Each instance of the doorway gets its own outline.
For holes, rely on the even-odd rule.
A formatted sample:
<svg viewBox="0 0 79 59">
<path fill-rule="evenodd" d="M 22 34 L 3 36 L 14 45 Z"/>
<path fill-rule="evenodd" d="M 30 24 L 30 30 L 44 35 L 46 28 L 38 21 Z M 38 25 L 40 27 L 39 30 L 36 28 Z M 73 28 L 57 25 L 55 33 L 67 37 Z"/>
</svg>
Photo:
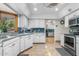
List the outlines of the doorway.
<svg viewBox="0 0 79 59">
<path fill-rule="evenodd" d="M 46 43 L 49 44 L 53 44 L 54 42 L 54 27 L 53 20 L 46 20 Z"/>
</svg>

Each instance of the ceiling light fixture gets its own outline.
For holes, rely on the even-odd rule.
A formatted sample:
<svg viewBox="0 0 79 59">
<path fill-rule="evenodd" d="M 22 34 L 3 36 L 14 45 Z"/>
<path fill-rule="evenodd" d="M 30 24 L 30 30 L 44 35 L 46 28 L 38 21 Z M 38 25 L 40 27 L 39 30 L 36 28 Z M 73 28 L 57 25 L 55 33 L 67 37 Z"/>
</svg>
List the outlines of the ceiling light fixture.
<svg viewBox="0 0 79 59">
<path fill-rule="evenodd" d="M 54 9 L 57 11 L 60 9 L 56 8 Z"/>
<path fill-rule="evenodd" d="M 35 8 L 34 7 L 34 11 L 37 11 L 39 9 Z"/>
</svg>

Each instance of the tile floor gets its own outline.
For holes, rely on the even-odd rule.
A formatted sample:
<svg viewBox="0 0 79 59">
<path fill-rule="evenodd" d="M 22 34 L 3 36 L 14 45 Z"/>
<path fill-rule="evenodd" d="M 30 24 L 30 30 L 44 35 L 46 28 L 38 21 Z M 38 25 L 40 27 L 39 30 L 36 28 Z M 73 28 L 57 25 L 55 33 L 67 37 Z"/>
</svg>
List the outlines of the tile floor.
<svg viewBox="0 0 79 59">
<path fill-rule="evenodd" d="M 32 48 L 22 53 L 23 54 L 29 54 L 31 56 L 71 56 L 68 52 L 63 49 L 62 51 L 62 48 L 59 43 L 54 43 L 56 44 L 34 44 Z M 58 52 L 56 48 L 60 48 L 61 52 L 64 53 L 63 55 L 59 52 Z"/>
</svg>

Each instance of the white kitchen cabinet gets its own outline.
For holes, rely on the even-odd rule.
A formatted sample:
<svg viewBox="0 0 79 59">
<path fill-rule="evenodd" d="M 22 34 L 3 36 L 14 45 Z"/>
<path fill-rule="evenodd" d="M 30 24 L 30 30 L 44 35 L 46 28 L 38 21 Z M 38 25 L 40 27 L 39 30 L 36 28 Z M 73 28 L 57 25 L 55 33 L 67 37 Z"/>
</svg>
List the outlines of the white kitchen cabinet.
<svg viewBox="0 0 79 59">
<path fill-rule="evenodd" d="M 14 38 L 15 41 L 9 43 L 8 41 L 7 43 L 5 42 L 3 43 L 3 55 L 6 56 L 15 56 L 20 52 L 19 49 L 19 38 L 17 37 L 18 38 Z M 4 45 L 5 43 L 8 45 Z M 13 39 L 12 39 L 12 40 L 13 40 Z"/>
<path fill-rule="evenodd" d="M 30 34 L 27 38 L 26 36 L 27 40 L 25 39 L 26 48 L 28 49 L 29 48 L 33 46 L 33 41 L 31 36 Z"/>
<path fill-rule="evenodd" d="M 34 33 L 33 38 L 33 43 L 45 43 L 45 33 Z"/>
<path fill-rule="evenodd" d="M 9 44 L 8 46 L 4 47 L 3 48 L 3 55 L 6 56 L 13 56 L 14 52 L 15 52 L 13 48 L 13 44 Z"/>
<path fill-rule="evenodd" d="M 43 20 L 35 19 L 31 19 L 33 20 L 29 20 L 29 26 L 27 27 L 32 28 L 45 28 L 45 20 L 41 19 Z"/>
<path fill-rule="evenodd" d="M 38 33 L 34 33 L 33 36 L 33 43 L 39 43 L 39 39 L 38 41 L 39 37 Z"/>
<path fill-rule="evenodd" d="M 14 56 L 18 55 L 20 51 L 19 43 L 19 39 L 15 41 L 14 44 L 13 48 L 15 51 L 14 52 Z"/>
<path fill-rule="evenodd" d="M 29 40 L 31 45 L 29 46 L 33 46 L 33 35 L 30 35 Z"/>
<path fill-rule="evenodd" d="M 25 43 L 24 42 L 25 49 L 27 49 L 33 46 L 33 42 L 31 38 L 31 35 L 27 35 L 27 37 L 26 35 L 24 39 Z"/>
<path fill-rule="evenodd" d="M 38 39 L 39 43 L 45 43 L 45 35 L 46 34 L 42 33 L 37 34 L 39 35 L 39 38 Z"/>
<path fill-rule="evenodd" d="M 20 38 L 20 51 L 23 51 L 24 49 L 24 42 L 25 44 L 24 40 L 24 36 L 23 36 L 21 37 Z"/>
<path fill-rule="evenodd" d="M 24 35 L 26 36 L 22 36 L 20 40 L 21 40 L 20 43 L 21 47 L 20 45 L 20 51 L 22 51 L 29 48 L 33 46 L 33 40 L 31 39 L 31 35 Z"/>
<path fill-rule="evenodd" d="M 24 38 L 24 49 L 28 49 L 30 44 L 29 40 L 29 36 L 27 35 L 28 36 L 23 36 Z"/>
<path fill-rule="evenodd" d="M 2 44 L 0 44 L 0 56 L 2 56 Z"/>
</svg>

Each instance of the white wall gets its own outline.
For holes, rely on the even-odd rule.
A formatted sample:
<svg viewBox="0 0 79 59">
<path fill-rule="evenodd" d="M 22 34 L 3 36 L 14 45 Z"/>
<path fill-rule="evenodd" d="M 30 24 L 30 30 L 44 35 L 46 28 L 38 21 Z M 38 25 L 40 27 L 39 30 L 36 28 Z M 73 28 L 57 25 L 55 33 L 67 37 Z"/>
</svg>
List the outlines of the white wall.
<svg viewBox="0 0 79 59">
<path fill-rule="evenodd" d="M 61 36 L 65 34 L 68 34 L 69 32 L 69 28 L 66 28 L 65 25 L 61 25 L 60 22 L 60 20 L 54 20 L 54 25 L 55 33 L 54 31 L 55 39 L 56 40 L 60 41 L 61 40 Z"/>
</svg>

